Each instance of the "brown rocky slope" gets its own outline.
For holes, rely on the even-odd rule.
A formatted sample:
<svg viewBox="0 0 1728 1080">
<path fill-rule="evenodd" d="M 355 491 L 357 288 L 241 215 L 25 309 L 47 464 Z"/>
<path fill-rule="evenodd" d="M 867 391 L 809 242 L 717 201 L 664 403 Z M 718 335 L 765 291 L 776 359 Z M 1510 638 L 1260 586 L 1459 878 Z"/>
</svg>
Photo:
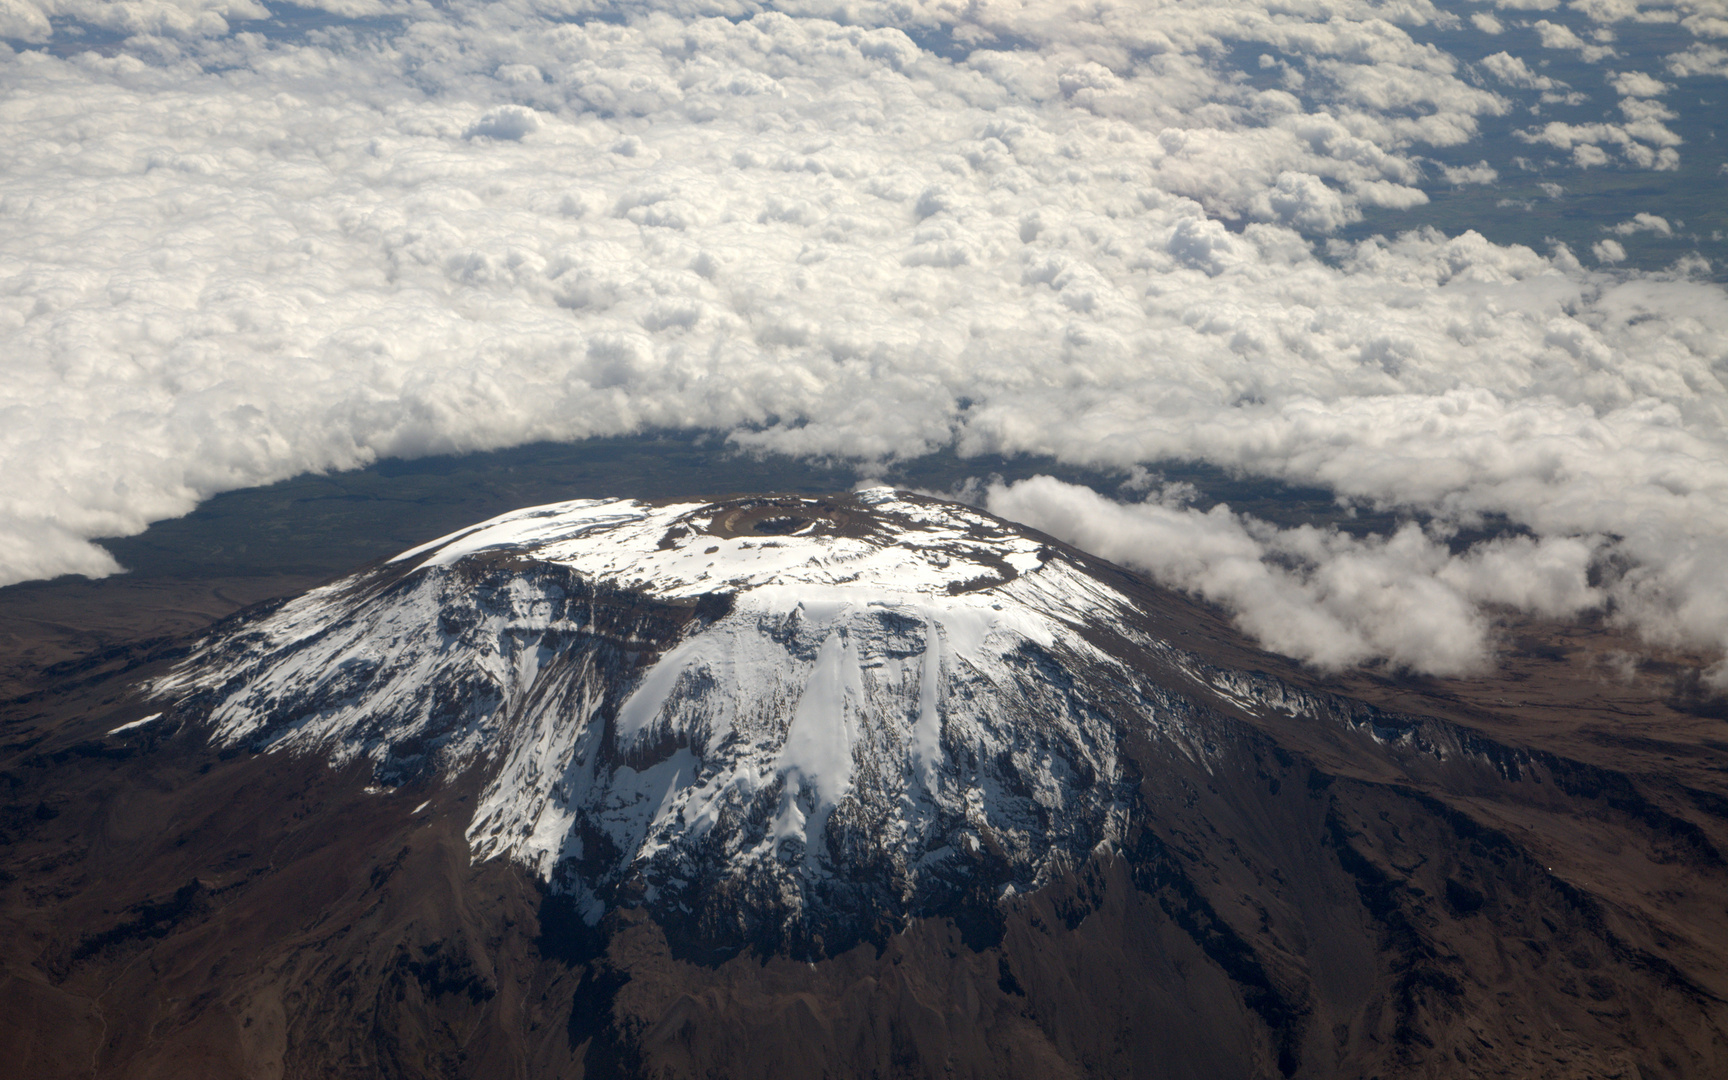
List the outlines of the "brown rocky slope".
<svg viewBox="0 0 1728 1080">
<path fill-rule="evenodd" d="M 4 705 L 0 772 L 0 1059 L 29 1077 L 597 1076 L 1708 1077 L 1728 1073 L 1728 789 L 1722 721 L 1678 710 L 1662 684 L 1607 681 L 1585 646 L 1512 655 L 1498 679 L 1416 685 L 1365 676 L 1328 684 L 1241 644 L 1215 613 L 1123 575 L 1155 630 L 1219 667 L 1260 673 L 1337 698 L 1332 723 L 1304 723 L 1245 713 L 1220 717 L 1206 765 L 1150 739 L 1126 744 L 1138 794 L 1130 829 L 1036 893 L 971 900 L 840 953 L 809 962 L 750 950 L 719 963 L 698 962 L 641 909 L 617 907 L 592 930 L 535 879 L 503 859 L 472 865 L 464 837 L 478 780 L 377 790 L 367 769 L 334 770 L 314 758 L 213 749 L 195 725 L 105 734 L 151 710 L 137 687 L 184 651 L 185 642 L 153 641 L 47 680 Z"/>
</svg>

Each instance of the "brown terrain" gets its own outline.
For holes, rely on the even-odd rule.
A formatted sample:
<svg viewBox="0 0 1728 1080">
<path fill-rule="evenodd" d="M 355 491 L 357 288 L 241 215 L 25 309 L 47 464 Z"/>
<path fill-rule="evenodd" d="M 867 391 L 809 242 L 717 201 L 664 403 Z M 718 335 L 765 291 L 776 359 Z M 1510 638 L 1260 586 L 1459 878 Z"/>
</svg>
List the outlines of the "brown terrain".
<svg viewBox="0 0 1728 1080">
<path fill-rule="evenodd" d="M 0 597 L 0 1072 L 17 1077 L 1197 1077 L 1722 1077 L 1728 1064 L 1728 725 L 1685 677 L 1689 657 L 1657 656 L 1601 626 L 1506 625 L 1500 672 L 1482 679 L 1416 680 L 1371 671 L 1325 680 L 1244 645 L 1218 613 L 1141 583 L 1150 625 L 1206 660 L 1379 706 L 1334 724 L 1234 716 L 1208 769 L 1152 742 L 1126 748 L 1140 775 L 1141 814 L 1124 843 L 1100 850 L 1045 890 L 914 922 L 903 931 L 812 963 L 750 951 L 714 965 L 688 960 L 640 910 L 614 910 L 592 931 L 524 871 L 497 862 L 471 865 L 463 836 L 475 783 L 379 791 L 365 770 L 334 771 L 319 760 L 211 748 L 191 726 L 105 734 L 154 710 L 136 694 L 138 679 L 164 671 L 200 628 L 248 603 L 315 584 L 312 575 L 49 583 L 0 590 Z M 1366 735 L 1381 720 L 1413 735 L 1423 754 Z"/>
</svg>

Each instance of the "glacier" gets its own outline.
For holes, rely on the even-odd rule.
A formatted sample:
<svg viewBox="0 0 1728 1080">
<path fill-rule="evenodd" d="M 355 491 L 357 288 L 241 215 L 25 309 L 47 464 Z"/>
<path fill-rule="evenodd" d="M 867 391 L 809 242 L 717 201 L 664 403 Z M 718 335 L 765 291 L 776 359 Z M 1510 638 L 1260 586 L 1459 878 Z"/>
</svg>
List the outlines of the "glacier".
<svg viewBox="0 0 1728 1080">
<path fill-rule="evenodd" d="M 616 904 L 645 905 L 673 918 L 706 948 L 753 940 L 814 952 L 892 930 L 908 918 L 1034 889 L 1124 834 L 1138 780 L 1120 752 L 1124 737 L 1148 735 L 1203 763 L 1212 719 L 1269 699 L 1207 672 L 1140 627 L 1138 602 L 1082 554 L 969 507 L 879 487 L 845 495 L 652 504 L 633 500 L 580 500 L 514 511 L 417 547 L 376 567 L 222 625 L 150 690 L 170 711 L 199 719 L 219 745 L 322 755 L 337 766 L 368 760 L 378 785 L 476 786 L 467 836 L 474 859 L 513 859 L 574 903 L 591 923 Z"/>
</svg>

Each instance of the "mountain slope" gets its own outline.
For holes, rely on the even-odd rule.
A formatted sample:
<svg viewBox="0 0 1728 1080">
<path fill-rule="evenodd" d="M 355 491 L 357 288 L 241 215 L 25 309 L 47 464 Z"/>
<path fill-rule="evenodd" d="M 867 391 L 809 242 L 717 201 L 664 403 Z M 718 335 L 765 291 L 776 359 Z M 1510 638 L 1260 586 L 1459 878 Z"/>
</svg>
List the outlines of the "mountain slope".
<svg viewBox="0 0 1728 1080">
<path fill-rule="evenodd" d="M 1220 693 L 1183 669 L 1175 652 L 1131 628 L 1133 603 L 1070 555 L 974 511 L 881 490 L 841 499 L 748 500 L 712 505 L 581 502 L 520 511 L 406 553 L 376 572 L 337 583 L 220 634 L 156 689 L 173 710 L 211 726 L 218 743 L 370 759 L 382 784 L 478 768 L 488 779 L 467 836 L 477 858 L 512 857 L 575 898 L 590 922 L 627 893 L 721 950 L 748 942 L 822 952 L 898 928 L 905 916 L 943 909 L 965 894 L 991 898 L 1036 888 L 1123 832 L 1132 794 L 1117 749 L 1131 732 L 1183 743 L 1197 734 L 1187 716 Z M 1159 655 L 1161 682 L 1119 658 L 1151 650 Z"/>
<path fill-rule="evenodd" d="M 821 499 L 752 498 L 711 504 L 572 503 L 505 515 L 298 598 L 241 613 L 178 658 L 65 690 L 52 725 L 8 745 L 0 1050 L 40 1075 L 493 1076 L 497 1075 L 1712 1076 L 1728 1063 L 1723 796 L 1497 736 L 1463 722 L 1349 698 L 1235 641 L 1212 614 L 1086 555 L 973 510 L 885 490 Z M 1687 776 L 1723 760 L 1702 750 Z"/>
</svg>

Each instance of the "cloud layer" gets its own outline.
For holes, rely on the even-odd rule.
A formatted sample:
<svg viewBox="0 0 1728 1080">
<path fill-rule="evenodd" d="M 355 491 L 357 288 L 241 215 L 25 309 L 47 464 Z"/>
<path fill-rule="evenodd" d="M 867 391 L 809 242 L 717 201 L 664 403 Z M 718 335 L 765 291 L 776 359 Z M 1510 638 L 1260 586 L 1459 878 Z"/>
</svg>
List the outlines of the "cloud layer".
<svg viewBox="0 0 1728 1080">
<path fill-rule="evenodd" d="M 1491 660 L 1490 624 L 1481 606 L 1492 605 L 1558 619 L 1603 606 L 1607 596 L 1589 583 L 1589 570 L 1597 555 L 1592 544 L 1576 538 L 1509 537 L 1478 544 L 1460 555 L 1412 522 L 1388 537 L 1359 538 L 1309 525 L 1283 530 L 1234 514 L 1222 504 L 1205 513 L 1163 497 L 1127 505 L 1047 476 L 988 488 L 985 503 L 993 512 L 1025 523 L 1234 611 L 1241 626 L 1268 648 L 1331 670 L 1382 658 L 1397 666 L 1440 675 L 1471 674 L 1486 668 Z"/>
<path fill-rule="evenodd" d="M 691 2 L 640 6 L 627 22 L 577 20 L 580 4 L 322 5 L 342 16 L 396 15 L 382 24 L 330 24 L 291 40 L 249 32 L 250 4 L 128 4 L 130 42 L 111 55 L 24 50 L 0 56 L 0 371 L 0 581 L 114 569 L 90 537 L 130 533 L 223 490 L 376 459 L 671 426 L 723 428 L 748 447 L 879 460 L 956 444 L 964 453 L 1038 453 L 1101 468 L 1194 458 L 1459 522 L 1504 515 L 1532 537 L 1455 559 L 1419 530 L 1373 544 L 1215 523 L 1216 562 L 1168 571 L 1190 587 L 1251 612 L 1250 593 L 1325 622 L 1336 645 L 1304 654 L 1278 617 L 1254 632 L 1321 663 L 1381 656 L 1439 671 L 1480 662 L 1483 601 L 1562 613 L 1599 602 L 1663 640 L 1722 647 L 1728 634 L 1728 469 L 1723 436 L 1728 295 L 1682 275 L 1632 277 L 1589 270 L 1562 247 L 1546 253 L 1427 231 L 1349 244 L 1324 239 L 1371 208 L 1421 204 L 1425 154 L 1467 144 L 1511 100 L 1418 34 L 1459 20 L 1429 3 L 1140 4 L 1079 15 L 1063 3 L 786 5 L 773 12 Z M 1606 141 L 1660 169 L 1662 115 L 1650 110 L 1598 132 L 1549 123 L 1529 138 L 1564 148 Z M 1068 494 L 1108 537 L 1206 525 L 1191 512 L 1154 505 L 1124 510 Z M 90 11 L 38 3 L 4 7 L 20 42 L 52 35 L 28 13 L 96 20 Z M 1569 590 L 1582 557 L 1624 568 L 1610 597 Z M 1310 568 L 1219 584 L 1269 550 L 1309 559 Z M 1448 596 L 1453 631 L 1400 630 L 1401 613 Z M 1059 493 L 1023 487 L 1000 497 L 1036 518 Z M 1487 66 L 1503 83 L 1543 79 L 1511 54 Z M 1640 102 L 1664 89 L 1654 77 L 1613 73 Z M 1123 558 L 1164 565 L 1124 539 Z"/>
</svg>

